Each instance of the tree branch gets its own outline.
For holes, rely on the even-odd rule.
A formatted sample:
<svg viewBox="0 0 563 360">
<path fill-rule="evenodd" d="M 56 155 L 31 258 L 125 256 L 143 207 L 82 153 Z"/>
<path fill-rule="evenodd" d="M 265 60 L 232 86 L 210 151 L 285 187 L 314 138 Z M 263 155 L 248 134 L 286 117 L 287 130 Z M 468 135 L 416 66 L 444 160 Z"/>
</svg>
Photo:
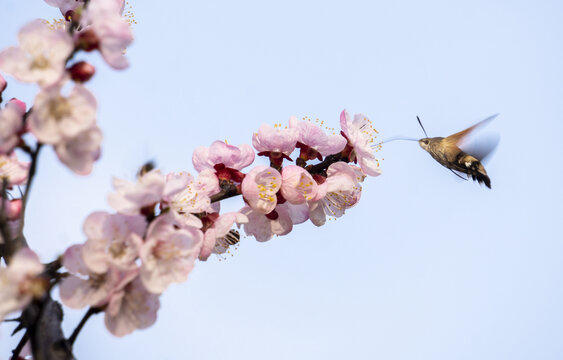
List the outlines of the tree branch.
<svg viewBox="0 0 563 360">
<path fill-rule="evenodd" d="M 104 310 L 102 308 L 90 307 L 83 317 L 71 335 L 67 340 L 71 347 L 72 346 L 73 346 L 76 339 L 82 329 L 91 316 L 100 312 Z"/>
<path fill-rule="evenodd" d="M 39 153 L 43 144 L 38 142 L 35 150 L 31 152 L 31 162 L 25 189 L 24 193 L 22 197 L 22 207 L 20 215 L 20 223 L 17 235 L 18 236 L 14 239 L 15 243 L 14 253 L 18 249 L 22 247 L 27 247 L 27 243 L 23 234 L 24 225 L 25 221 L 25 212 L 27 207 L 29 195 L 34 178 L 36 173 L 38 158 Z M 10 256 L 13 254 L 9 254 Z"/>
</svg>

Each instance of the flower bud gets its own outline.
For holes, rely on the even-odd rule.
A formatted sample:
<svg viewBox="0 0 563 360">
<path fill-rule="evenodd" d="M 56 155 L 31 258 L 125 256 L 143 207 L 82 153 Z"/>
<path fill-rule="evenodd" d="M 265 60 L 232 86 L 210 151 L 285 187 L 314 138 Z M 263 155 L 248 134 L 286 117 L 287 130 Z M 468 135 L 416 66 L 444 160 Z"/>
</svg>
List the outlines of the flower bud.
<svg viewBox="0 0 563 360">
<path fill-rule="evenodd" d="M 19 218 L 21 213 L 22 207 L 22 200 L 20 199 L 12 199 L 14 200 L 5 201 L 4 206 L 5 215 L 8 220 L 15 220 Z"/>
<path fill-rule="evenodd" d="M 9 103 L 12 103 L 16 105 L 22 116 L 26 111 L 26 103 L 16 98 L 11 98 L 13 99 L 10 99 Z"/>
<path fill-rule="evenodd" d="M 88 52 L 97 49 L 99 46 L 99 39 L 96 34 L 92 29 L 88 29 L 80 33 L 76 41 L 76 46 L 77 48 Z"/>
<path fill-rule="evenodd" d="M 95 73 L 95 67 L 92 65 L 84 61 L 80 61 L 69 68 L 67 70 L 71 77 L 73 81 L 83 83 L 88 81 Z"/>
</svg>

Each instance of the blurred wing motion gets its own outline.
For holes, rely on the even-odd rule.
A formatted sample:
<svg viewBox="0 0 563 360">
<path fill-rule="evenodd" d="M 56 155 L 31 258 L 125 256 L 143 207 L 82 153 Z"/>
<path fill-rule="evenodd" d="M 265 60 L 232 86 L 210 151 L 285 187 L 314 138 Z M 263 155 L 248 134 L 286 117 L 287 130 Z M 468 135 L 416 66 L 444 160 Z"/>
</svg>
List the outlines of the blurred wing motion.
<svg viewBox="0 0 563 360">
<path fill-rule="evenodd" d="M 498 116 L 498 113 L 485 119 L 466 129 L 442 139 L 442 143 L 447 152 L 456 153 L 455 165 L 449 169 L 460 171 L 467 174 L 467 176 L 480 183 L 484 183 L 489 188 L 491 188 L 491 183 L 486 171 L 481 161 L 489 155 L 497 146 L 499 138 L 493 139 L 483 139 L 477 142 L 473 142 L 470 146 L 463 146 L 467 136 L 476 129 L 488 123 Z"/>
<path fill-rule="evenodd" d="M 460 145 L 460 148 L 465 152 L 472 155 L 476 158 L 482 162 L 486 162 L 485 160 L 493 153 L 497 146 L 500 140 L 500 136 L 497 134 L 487 134 L 485 135 L 480 135 L 479 138 L 465 144 Z"/>
<path fill-rule="evenodd" d="M 464 138 L 477 128 L 488 123 L 497 117 L 500 114 L 495 114 L 483 120 L 468 128 L 457 133 L 451 135 L 447 137 L 443 140 L 445 145 L 452 145 L 459 146 L 460 143 L 463 142 Z"/>
</svg>

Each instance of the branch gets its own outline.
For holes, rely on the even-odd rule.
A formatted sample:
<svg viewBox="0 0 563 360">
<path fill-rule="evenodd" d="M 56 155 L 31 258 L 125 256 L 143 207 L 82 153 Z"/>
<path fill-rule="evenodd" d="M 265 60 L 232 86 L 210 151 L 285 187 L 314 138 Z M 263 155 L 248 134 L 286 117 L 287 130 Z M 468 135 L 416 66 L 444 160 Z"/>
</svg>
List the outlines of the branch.
<svg viewBox="0 0 563 360">
<path fill-rule="evenodd" d="M 27 207 L 28 199 L 31 188 L 36 171 L 38 159 L 38 155 L 43 144 L 38 142 L 35 150 L 31 152 L 31 163 L 30 168 L 28 174 L 25 191 L 22 197 L 22 207 L 20 217 L 20 225 L 18 231 L 17 237 L 15 240 L 15 244 L 17 248 L 27 246 L 27 243 L 23 234 L 24 225 L 25 221 L 25 212 Z"/>
<path fill-rule="evenodd" d="M 72 352 L 72 345 L 65 339 L 61 328 L 61 324 L 63 317 L 63 312 L 60 304 L 47 295 L 39 305 L 40 309 L 37 320 L 34 325 L 29 328 L 34 360 L 70 360 L 74 359 Z"/>
<path fill-rule="evenodd" d="M 12 359 L 16 359 L 17 360 L 19 357 L 19 355 L 25 345 L 29 339 L 29 331 L 26 331 L 24 335 L 16 347 L 12 352 Z"/>
<path fill-rule="evenodd" d="M 83 317 L 71 335 L 67 340 L 71 347 L 72 346 L 73 346 L 76 339 L 82 329 L 91 316 L 100 312 L 104 310 L 102 308 L 90 307 Z"/>
<path fill-rule="evenodd" d="M 0 199 L 2 202 L 0 206 L 0 234 L 4 242 L 0 248 L 0 256 L 4 257 L 7 264 L 13 252 L 11 228 L 10 228 L 8 220 L 5 215 L 5 208 L 7 197 L 7 191 L 8 179 L 3 177 L 2 182 L 2 188 L 1 190 Z"/>
<path fill-rule="evenodd" d="M 240 188 L 238 187 L 234 184 L 233 183 L 226 180 L 221 180 L 221 185 L 220 183 L 221 190 L 220 192 L 210 197 L 212 203 L 225 199 L 236 196 L 241 194 Z"/>
<path fill-rule="evenodd" d="M 313 175 L 326 175 L 326 169 L 332 164 L 341 161 L 349 162 L 347 158 L 343 157 L 341 153 L 337 154 L 329 155 L 320 163 L 306 168 L 312 176 Z"/>
</svg>

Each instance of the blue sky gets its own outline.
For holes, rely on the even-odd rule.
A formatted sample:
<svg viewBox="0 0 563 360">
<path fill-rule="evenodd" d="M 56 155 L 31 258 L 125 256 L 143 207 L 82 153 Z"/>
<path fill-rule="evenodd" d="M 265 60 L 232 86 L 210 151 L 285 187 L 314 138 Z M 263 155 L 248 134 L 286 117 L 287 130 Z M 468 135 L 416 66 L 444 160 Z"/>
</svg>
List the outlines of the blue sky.
<svg viewBox="0 0 563 360">
<path fill-rule="evenodd" d="M 291 115 L 319 118 L 336 127 L 341 109 L 367 114 L 384 138 L 395 135 L 423 137 L 415 116 L 420 115 L 430 136 L 447 136 L 497 112 L 501 115 L 483 131 L 501 134 L 499 148 L 486 166 L 492 181 L 492 190 L 458 179 L 412 142 L 389 142 L 380 153 L 384 175 L 366 180 L 361 202 L 343 217 L 318 229 L 311 224 L 298 225 L 291 234 L 260 244 L 246 237 L 233 258 L 198 263 L 186 283 L 172 286 L 162 298 L 157 324 L 119 340 L 106 332 L 101 315 L 88 322 L 74 349 L 79 359 L 95 359 L 123 354 L 131 358 L 244 359 L 561 359 L 563 355 L 563 290 L 563 245 L 560 233 L 563 172 L 560 164 L 563 105 L 562 3 L 557 1 L 316 1 L 288 1 L 280 2 L 248 1 L 133 1 L 135 42 L 128 51 L 131 68 L 118 74 L 102 64 L 98 55 L 87 55 L 99 71 L 89 86 L 99 100 L 99 123 L 104 132 L 103 155 L 90 178 L 77 177 L 57 162 L 51 148 L 43 152 L 32 197 L 26 232 L 29 242 L 47 262 L 71 244 L 84 241 L 81 231 L 82 220 L 93 210 L 109 209 L 105 201 L 112 176 L 132 179 L 139 165 L 152 158 L 166 171 L 192 170 L 191 153 L 195 147 L 218 139 L 247 144 L 261 123 L 285 123 Z M 0 15 L 0 49 L 15 43 L 18 29 L 33 17 L 56 18 L 59 12 L 40 1 L 3 0 Z M 6 97 L 19 96 L 31 103 L 36 89 L 10 82 Z M 1 359 L 16 342 L 8 337 L 11 326 L 1 326 Z M 64 330 L 70 334 L 83 312 L 67 311 Z M 243 203 L 238 199 L 225 203 L 224 209 L 239 209 Z"/>
</svg>

